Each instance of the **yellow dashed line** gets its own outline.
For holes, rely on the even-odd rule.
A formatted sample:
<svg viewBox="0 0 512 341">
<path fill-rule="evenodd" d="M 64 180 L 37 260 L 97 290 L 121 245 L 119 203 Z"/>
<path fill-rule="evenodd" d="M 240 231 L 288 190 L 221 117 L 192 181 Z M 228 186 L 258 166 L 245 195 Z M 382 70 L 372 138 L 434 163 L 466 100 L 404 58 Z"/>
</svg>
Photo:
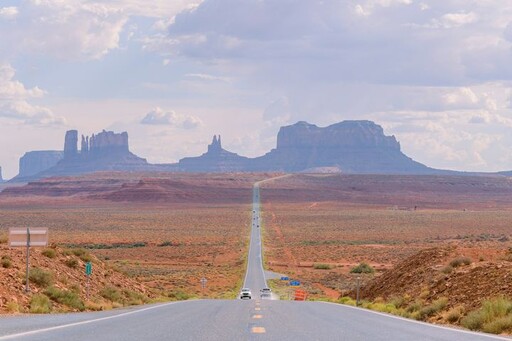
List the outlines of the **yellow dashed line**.
<svg viewBox="0 0 512 341">
<path fill-rule="evenodd" d="M 251 332 L 254 333 L 265 333 L 266 331 L 264 327 L 252 327 Z"/>
<path fill-rule="evenodd" d="M 255 308 L 256 311 L 260 311 L 262 309 L 258 307 Z"/>
<path fill-rule="evenodd" d="M 255 315 L 253 315 L 253 319 L 260 319 L 264 316 L 257 314 Z"/>
</svg>

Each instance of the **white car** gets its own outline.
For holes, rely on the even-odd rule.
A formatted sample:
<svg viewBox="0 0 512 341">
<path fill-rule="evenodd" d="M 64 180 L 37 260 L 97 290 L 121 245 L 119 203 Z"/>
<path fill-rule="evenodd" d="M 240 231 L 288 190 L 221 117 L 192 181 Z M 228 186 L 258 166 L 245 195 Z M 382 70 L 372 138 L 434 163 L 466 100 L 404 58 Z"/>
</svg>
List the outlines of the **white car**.
<svg viewBox="0 0 512 341">
<path fill-rule="evenodd" d="M 264 288 L 259 291 L 261 292 L 260 297 L 262 299 L 272 299 L 271 290 L 270 288 Z"/>
<path fill-rule="evenodd" d="M 252 299 L 252 294 L 249 288 L 243 288 L 240 293 L 240 299 Z"/>
</svg>

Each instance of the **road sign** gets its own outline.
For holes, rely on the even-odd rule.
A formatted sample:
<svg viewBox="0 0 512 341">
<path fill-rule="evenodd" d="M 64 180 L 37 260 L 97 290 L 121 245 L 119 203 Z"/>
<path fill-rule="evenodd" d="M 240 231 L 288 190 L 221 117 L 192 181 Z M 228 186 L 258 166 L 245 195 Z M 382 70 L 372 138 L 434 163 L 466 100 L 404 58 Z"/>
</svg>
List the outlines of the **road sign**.
<svg viewBox="0 0 512 341">
<path fill-rule="evenodd" d="M 301 281 L 293 280 L 289 282 L 289 285 L 292 286 L 300 286 L 300 282 Z"/>
<path fill-rule="evenodd" d="M 42 247 L 47 246 L 48 242 L 48 228 L 42 227 L 32 227 L 28 228 L 24 227 L 22 228 L 9 228 L 9 246 L 14 247 Z"/>
<path fill-rule="evenodd" d="M 289 277 L 285 276 L 283 276 L 279 279 L 283 281 L 288 281 L 289 279 Z"/>
<path fill-rule="evenodd" d="M 38 247 L 47 246 L 48 242 L 48 229 L 44 227 L 26 227 L 22 228 L 9 228 L 9 247 L 26 247 L 26 284 L 25 291 L 28 292 L 30 291 L 29 284 L 29 269 L 30 247 L 34 246 Z"/>
<path fill-rule="evenodd" d="M 85 268 L 85 272 L 87 276 L 90 276 L 92 273 L 92 264 L 91 262 L 87 262 Z"/>
</svg>

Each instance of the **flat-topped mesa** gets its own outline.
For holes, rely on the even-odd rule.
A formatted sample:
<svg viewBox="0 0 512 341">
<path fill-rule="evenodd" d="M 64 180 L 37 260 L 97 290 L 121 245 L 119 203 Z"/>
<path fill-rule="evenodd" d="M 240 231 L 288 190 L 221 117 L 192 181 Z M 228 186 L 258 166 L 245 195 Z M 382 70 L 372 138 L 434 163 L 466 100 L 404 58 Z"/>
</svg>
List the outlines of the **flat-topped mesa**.
<svg viewBox="0 0 512 341">
<path fill-rule="evenodd" d="M 392 173 L 396 174 L 413 173 L 421 174 L 432 173 L 432 169 L 412 160 L 401 152 L 400 145 L 394 136 L 386 136 L 382 127 L 370 121 L 345 121 L 325 127 L 321 127 L 305 122 L 300 122 L 280 129 L 277 140 L 277 148 L 263 156 L 252 160 L 252 170 L 278 170 L 290 172 L 298 172 L 312 170 L 324 167 L 336 167 L 344 173 L 371 173 L 375 174 Z"/>
<path fill-rule="evenodd" d="M 320 147 L 325 148 L 376 148 L 400 150 L 400 145 L 394 136 L 385 136 L 382 127 L 370 121 L 345 121 L 323 128 L 302 121 L 295 124 L 281 128 L 278 134 L 277 143 L 277 149 L 290 148 L 316 148 Z"/>
</svg>

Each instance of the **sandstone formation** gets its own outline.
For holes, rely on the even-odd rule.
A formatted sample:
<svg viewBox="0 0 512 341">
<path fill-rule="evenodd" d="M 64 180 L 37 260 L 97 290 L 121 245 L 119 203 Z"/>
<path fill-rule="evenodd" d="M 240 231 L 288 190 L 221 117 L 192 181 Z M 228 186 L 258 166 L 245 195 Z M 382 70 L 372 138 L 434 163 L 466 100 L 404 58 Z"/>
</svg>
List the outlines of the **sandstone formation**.
<svg viewBox="0 0 512 341">
<path fill-rule="evenodd" d="M 62 151 L 33 151 L 25 153 L 20 159 L 19 162 L 19 173 L 18 177 L 24 178 L 32 176 L 37 174 L 54 166 L 63 158 L 64 154 Z"/>
<path fill-rule="evenodd" d="M 282 127 L 278 133 L 277 148 L 263 156 L 252 160 L 250 170 L 267 170 L 293 172 L 298 172 L 308 169 L 323 167 L 336 167 L 344 173 L 389 174 L 431 174 L 437 171 L 411 159 L 401 152 L 400 145 L 394 136 L 385 136 L 382 127 L 370 121 L 344 121 L 324 128 L 304 122 L 299 122 L 290 126 Z"/>
<path fill-rule="evenodd" d="M 21 181 L 53 176 L 73 175 L 101 171 L 113 170 L 130 171 L 146 170 L 149 166 L 146 160 L 135 155 L 129 151 L 128 142 L 128 134 L 125 132 L 117 134 L 111 131 L 103 131 L 90 137 L 82 137 L 80 152 L 78 149 L 78 132 L 75 130 L 71 130 L 66 133 L 64 147 L 63 158 L 53 165 L 38 172 L 22 176 L 20 167 L 20 174 L 15 180 Z"/>
<path fill-rule="evenodd" d="M 14 179 L 22 181 L 58 175 L 70 175 L 109 170 L 130 171 L 198 172 L 316 172 L 366 174 L 456 174 L 458 173 L 433 169 L 415 161 L 403 154 L 399 143 L 394 136 L 386 136 L 381 126 L 369 121 L 344 121 L 327 127 L 321 127 L 305 122 L 299 122 L 293 125 L 282 127 L 277 135 L 277 147 L 261 157 L 247 158 L 223 149 L 220 136 L 214 136 L 212 143 L 208 147 L 207 152 L 200 156 L 183 158 L 177 164 L 148 164 L 145 159 L 140 158 L 129 151 L 128 134 L 106 131 L 90 136 L 81 136 L 80 149 L 78 151 L 78 132 L 74 130 L 67 131 L 65 139 L 63 158 L 51 168 L 48 152 L 29 152 L 22 159 L 29 166 L 20 166 L 20 175 Z"/>
<path fill-rule="evenodd" d="M 213 138 L 212 142 L 208 147 L 207 152 L 198 157 L 192 157 L 181 159 L 178 164 L 178 169 L 182 171 L 195 172 L 228 172 L 243 171 L 247 170 L 250 159 L 239 155 L 235 153 L 229 152 L 222 148 L 221 139 L 220 134 L 217 138 L 216 134 Z"/>
</svg>

